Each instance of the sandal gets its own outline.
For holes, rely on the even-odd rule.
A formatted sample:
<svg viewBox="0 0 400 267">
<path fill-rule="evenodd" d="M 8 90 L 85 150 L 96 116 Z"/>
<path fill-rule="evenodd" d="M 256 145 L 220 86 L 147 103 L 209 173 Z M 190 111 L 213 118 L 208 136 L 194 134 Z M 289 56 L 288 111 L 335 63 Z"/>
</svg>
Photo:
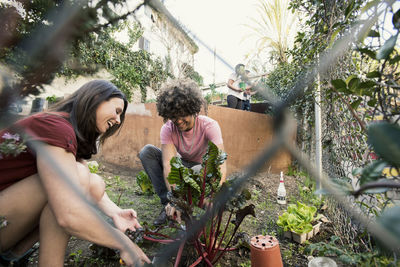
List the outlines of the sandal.
<svg viewBox="0 0 400 267">
<path fill-rule="evenodd" d="M 33 247 L 29 249 L 24 253 L 21 255 L 16 255 L 10 250 L 4 253 L 0 253 L 0 263 L 10 265 L 8 264 L 14 265 L 20 263 L 22 263 L 24 266 L 23 262 L 28 259 L 30 255 L 38 249 L 38 243 L 35 243 Z"/>
</svg>

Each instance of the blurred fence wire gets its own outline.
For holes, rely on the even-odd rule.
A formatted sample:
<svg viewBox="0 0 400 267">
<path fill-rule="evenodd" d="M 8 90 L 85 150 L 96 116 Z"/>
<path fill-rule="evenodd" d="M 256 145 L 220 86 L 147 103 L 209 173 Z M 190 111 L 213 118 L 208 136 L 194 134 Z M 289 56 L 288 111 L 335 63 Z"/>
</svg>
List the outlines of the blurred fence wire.
<svg viewBox="0 0 400 267">
<path fill-rule="evenodd" d="M 369 148 L 366 141 L 366 133 L 362 126 L 372 120 L 374 116 L 382 116 L 382 112 L 386 114 L 385 110 L 374 110 L 356 111 L 361 123 L 357 123 L 352 112 L 347 107 L 345 102 L 324 105 L 324 122 L 323 141 L 333 144 L 323 151 L 323 171 L 320 175 L 309 156 L 299 150 L 292 142 L 290 137 L 295 130 L 294 116 L 287 110 L 296 100 L 302 97 L 306 88 L 313 86 L 318 73 L 323 74 L 342 57 L 346 55 L 347 51 L 371 29 L 378 19 L 381 13 L 375 13 L 350 29 L 337 41 L 333 47 L 320 56 L 319 63 L 315 62 L 304 69 L 304 76 L 296 81 L 288 97 L 284 99 L 280 99 L 267 89 L 259 84 L 253 84 L 254 88 L 266 98 L 272 104 L 274 111 L 274 138 L 272 142 L 257 159 L 248 166 L 230 188 L 226 188 L 215 197 L 212 210 L 207 211 L 180 240 L 162 248 L 158 253 L 163 259 L 168 259 L 176 255 L 181 243 L 196 235 L 204 226 L 212 215 L 226 204 L 229 199 L 237 193 L 244 183 L 249 179 L 268 161 L 272 159 L 277 151 L 281 148 L 287 149 L 295 160 L 329 193 L 337 208 L 342 210 L 344 218 L 349 216 L 361 225 L 388 247 L 398 252 L 400 243 L 386 228 L 376 222 L 375 218 L 355 207 L 353 198 L 347 196 L 330 182 L 331 177 L 350 177 L 354 168 L 362 167 L 371 160 Z M 26 40 L 22 41 L 28 56 L 25 61 L 32 63 L 38 55 L 45 57 L 47 65 L 33 66 L 31 74 L 18 83 L 6 69 L 4 65 L 0 69 L 1 80 L 0 95 L 0 108 L 3 110 L 0 115 L 0 128 L 7 127 L 16 120 L 6 109 L 12 101 L 16 101 L 19 96 L 27 96 L 31 91 L 31 85 L 43 82 L 42 78 L 48 73 L 52 73 L 63 59 L 71 41 L 75 35 L 82 34 L 76 24 L 77 21 L 82 22 L 87 14 L 81 12 L 82 3 L 70 6 L 66 5 L 55 13 L 61 12 L 51 30 L 38 29 Z M 207 44 L 181 24 L 164 6 L 159 0 L 145 0 L 139 7 L 144 4 L 163 14 L 179 28 L 191 34 L 194 39 L 212 53 L 215 53 Z M 68 174 L 62 173 L 61 168 L 55 167 L 60 177 L 68 181 Z M 217 59 L 234 71 L 234 68 L 218 54 Z M 350 240 L 358 229 L 350 225 L 352 229 L 349 234 Z M 37 151 L 44 150 L 40 144 L 34 144 L 33 149 Z M 4 47 L 10 43 L 4 38 L 0 44 Z M 388 101 L 395 101 L 398 106 L 398 97 L 394 96 Z M 51 157 L 43 151 L 51 164 Z M 246 77 L 242 77 L 245 81 L 252 83 Z M 133 14 L 138 8 L 127 13 Z M 377 199 L 366 200 L 372 203 Z M 15 18 L 2 17 L 11 20 Z M 366 113 L 371 115 L 365 118 Z"/>
</svg>

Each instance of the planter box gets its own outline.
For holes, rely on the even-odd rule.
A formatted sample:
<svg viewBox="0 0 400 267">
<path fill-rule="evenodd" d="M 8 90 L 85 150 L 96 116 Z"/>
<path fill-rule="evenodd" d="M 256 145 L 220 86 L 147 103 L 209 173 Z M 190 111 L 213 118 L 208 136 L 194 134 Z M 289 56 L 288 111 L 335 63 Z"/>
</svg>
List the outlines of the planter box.
<svg viewBox="0 0 400 267">
<path fill-rule="evenodd" d="M 310 239 L 318 233 L 319 233 L 322 222 L 318 222 L 317 224 L 313 226 L 313 228 L 310 232 L 301 234 L 296 233 L 289 231 L 285 231 L 284 233 L 284 237 L 288 238 L 296 242 L 301 244 Z"/>
</svg>

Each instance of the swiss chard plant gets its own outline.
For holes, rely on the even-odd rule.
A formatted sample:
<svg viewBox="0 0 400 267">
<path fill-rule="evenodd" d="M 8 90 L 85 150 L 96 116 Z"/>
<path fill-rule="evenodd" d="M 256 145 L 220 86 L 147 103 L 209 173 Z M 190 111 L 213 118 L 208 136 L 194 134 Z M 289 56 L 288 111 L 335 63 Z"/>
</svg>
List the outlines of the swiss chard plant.
<svg viewBox="0 0 400 267">
<path fill-rule="evenodd" d="M 209 142 L 207 151 L 204 156 L 200 171 L 196 171 L 183 165 L 181 160 L 177 157 L 172 158 L 170 162 L 171 166 L 171 171 L 167 178 L 170 184 L 176 185 L 169 196 L 171 205 L 173 205 L 182 213 L 181 217 L 184 224 L 180 227 L 189 232 L 193 226 L 208 209 L 212 209 L 212 200 L 223 186 L 229 186 L 232 180 L 226 182 L 220 186 L 221 177 L 220 166 L 226 159 L 226 154 L 220 150 L 215 144 Z M 206 225 L 196 234 L 194 240 L 190 240 L 191 246 L 193 243 L 198 256 L 190 266 L 195 266 L 199 264 L 203 261 L 207 266 L 213 266 L 221 257 L 225 252 L 235 249 L 232 245 L 235 236 L 240 225 L 245 217 L 250 214 L 255 216 L 254 209 L 254 205 L 251 204 L 246 206 L 246 202 L 252 197 L 247 190 L 244 190 L 235 197 L 231 198 L 229 202 L 212 214 Z M 170 237 L 153 232 L 146 231 L 144 239 L 166 243 L 173 241 Z M 184 243 L 179 250 L 175 262 L 175 266 L 178 266 L 181 259 Z M 160 237 L 164 239 L 151 237 L 152 235 Z"/>
</svg>

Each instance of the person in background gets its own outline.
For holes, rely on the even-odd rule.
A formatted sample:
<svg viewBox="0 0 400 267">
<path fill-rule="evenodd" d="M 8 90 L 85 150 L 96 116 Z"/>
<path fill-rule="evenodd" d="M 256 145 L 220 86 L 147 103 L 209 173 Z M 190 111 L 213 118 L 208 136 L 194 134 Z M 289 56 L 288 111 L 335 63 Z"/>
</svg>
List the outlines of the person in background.
<svg viewBox="0 0 400 267">
<path fill-rule="evenodd" d="M 257 92 L 255 92 L 251 91 L 251 85 L 246 84 L 246 89 L 244 93 L 243 94 L 245 98 L 245 100 L 243 100 L 243 110 L 248 111 L 252 110 L 251 109 L 251 103 L 250 105 L 251 100 L 251 96 Z M 250 74 L 250 72 L 249 70 L 245 70 L 245 73 L 248 78 Z"/>
<path fill-rule="evenodd" d="M 6 151 L 0 149 L 0 217 L 3 222 L 0 227 L 0 258 L 4 261 L 15 261 L 28 254 L 31 247 L 39 240 L 39 266 L 63 266 L 65 253 L 70 236 L 74 236 L 100 245 L 119 250 L 121 259 L 129 266 L 150 261 L 140 248 L 124 234 L 127 229 L 135 231 L 140 225 L 135 211 L 131 209 L 121 209 L 109 199 L 105 191 L 105 184 L 100 176 L 90 173 L 85 160 L 97 153 L 98 143 L 102 143 L 119 130 L 123 122 L 128 104 L 124 94 L 111 83 L 103 80 L 95 80 L 85 84 L 73 94 L 53 107 L 49 111 L 37 113 L 18 121 L 13 125 L 0 131 L 0 144 L 10 145 L 14 149 Z M 96 210 L 91 204 L 95 205 L 106 215 L 112 218 L 115 228 L 96 214 Z"/>
<path fill-rule="evenodd" d="M 198 115 L 205 102 L 196 83 L 190 80 L 175 80 L 170 83 L 165 85 L 158 96 L 156 102 L 158 114 L 163 118 L 165 123 L 162 127 L 160 133 L 161 145 L 161 149 L 150 144 L 145 145 L 139 153 L 140 160 L 154 187 L 155 191 L 160 198 L 163 207 L 158 217 L 154 222 L 155 225 L 160 225 L 166 223 L 168 218 L 175 218 L 180 223 L 180 212 L 170 205 L 166 194 L 171 190 L 172 185 L 168 183 L 167 178 L 171 170 L 170 161 L 172 157 L 177 156 L 181 157 L 183 163 L 187 168 L 199 169 L 202 161 L 202 156 L 206 153 L 209 141 L 213 142 L 219 149 L 224 150 L 223 140 L 220 127 L 218 122 L 206 116 Z M 226 160 L 221 166 L 221 185 L 226 179 Z"/>
<path fill-rule="evenodd" d="M 245 70 L 245 65 L 241 64 L 237 64 L 235 68 L 235 73 L 232 73 L 229 78 L 227 83 L 228 89 L 227 103 L 228 107 L 238 109 L 243 109 L 243 102 L 247 99 L 244 95 L 244 91 L 251 88 L 251 87 L 247 85 L 242 81 L 241 76 L 242 75 L 244 74 Z"/>
</svg>

